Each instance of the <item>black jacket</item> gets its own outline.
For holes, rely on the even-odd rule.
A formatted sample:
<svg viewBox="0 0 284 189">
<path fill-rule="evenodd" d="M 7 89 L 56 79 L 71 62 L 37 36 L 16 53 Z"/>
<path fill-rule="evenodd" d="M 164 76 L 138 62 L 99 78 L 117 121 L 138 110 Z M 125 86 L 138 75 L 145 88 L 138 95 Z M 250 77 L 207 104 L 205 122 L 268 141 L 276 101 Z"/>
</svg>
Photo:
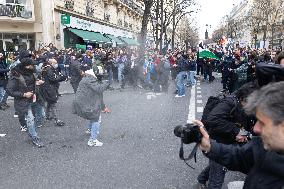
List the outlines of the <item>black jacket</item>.
<svg viewBox="0 0 284 189">
<path fill-rule="evenodd" d="M 44 98 L 46 101 L 47 102 L 52 103 L 56 103 L 58 99 L 58 96 L 59 82 L 66 80 L 66 76 L 60 75 L 57 69 L 53 68 L 52 66 L 48 64 L 42 68 L 41 78 L 45 81 L 43 85 L 41 86 L 41 90 Z"/>
<path fill-rule="evenodd" d="M 28 99 L 24 97 L 23 96 L 24 93 L 33 91 L 34 93 L 35 91 L 35 85 L 36 79 L 34 75 L 35 74 L 21 74 L 18 72 L 14 71 L 14 73 L 10 76 L 6 89 L 9 95 L 13 97 L 14 97 L 14 107 L 16 112 L 21 113 L 27 113 L 28 109 L 28 105 L 32 103 L 32 98 Z"/>
<path fill-rule="evenodd" d="M 6 85 L 8 81 L 8 77 L 7 72 L 9 72 L 9 70 L 7 66 L 7 65 L 4 60 L 0 60 L 0 87 L 6 87 Z"/>
<path fill-rule="evenodd" d="M 78 60 L 71 60 L 70 69 L 69 67 L 70 71 L 69 73 L 71 77 L 70 82 L 73 83 L 78 83 L 80 82 L 82 78 L 81 71 L 82 71 L 81 64 Z"/>
<path fill-rule="evenodd" d="M 241 147 L 237 147 L 230 145 L 225 145 L 214 142 L 216 141 L 211 141 L 211 150 L 206 156 L 220 164 L 226 167 L 230 170 L 239 171 L 247 175 L 244 185 L 243 189 L 282 189 L 284 186 L 284 156 L 272 151 L 266 151 L 263 147 L 262 140 L 258 137 L 254 137 L 250 142 L 246 144 Z"/>
<path fill-rule="evenodd" d="M 187 59 L 185 59 L 182 55 L 181 57 L 177 59 L 177 66 L 178 72 L 187 71 L 189 71 L 189 63 Z"/>
<path fill-rule="evenodd" d="M 235 138 L 238 134 L 240 132 L 240 128 L 242 127 L 247 128 L 248 118 L 240 104 L 236 98 L 232 96 L 228 96 L 221 100 L 210 112 L 207 117 L 206 123 L 207 121 L 206 129 L 207 127 L 211 138 L 221 143 L 230 144 L 235 143 Z"/>
</svg>

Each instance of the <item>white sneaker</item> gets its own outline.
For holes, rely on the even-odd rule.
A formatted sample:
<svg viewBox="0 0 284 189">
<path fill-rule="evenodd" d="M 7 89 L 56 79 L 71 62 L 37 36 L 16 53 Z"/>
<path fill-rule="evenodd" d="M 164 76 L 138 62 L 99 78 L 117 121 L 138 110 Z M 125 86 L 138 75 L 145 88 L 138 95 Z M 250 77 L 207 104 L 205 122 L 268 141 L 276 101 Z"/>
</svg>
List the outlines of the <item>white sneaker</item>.
<svg viewBox="0 0 284 189">
<path fill-rule="evenodd" d="M 186 95 L 181 95 L 181 96 L 177 94 L 175 97 L 176 98 L 180 98 L 185 96 Z"/>
<path fill-rule="evenodd" d="M 26 132 L 28 129 L 29 128 L 25 127 L 21 126 L 20 129 L 22 132 Z"/>
<path fill-rule="evenodd" d="M 103 143 L 97 140 L 98 139 L 94 140 L 90 139 L 87 144 L 89 145 L 87 146 L 94 146 L 99 147 L 103 145 Z"/>
<path fill-rule="evenodd" d="M 14 114 L 14 118 L 18 118 L 18 115 L 16 114 Z"/>
<path fill-rule="evenodd" d="M 87 134 L 91 134 L 91 129 L 89 128 L 84 132 Z"/>
</svg>

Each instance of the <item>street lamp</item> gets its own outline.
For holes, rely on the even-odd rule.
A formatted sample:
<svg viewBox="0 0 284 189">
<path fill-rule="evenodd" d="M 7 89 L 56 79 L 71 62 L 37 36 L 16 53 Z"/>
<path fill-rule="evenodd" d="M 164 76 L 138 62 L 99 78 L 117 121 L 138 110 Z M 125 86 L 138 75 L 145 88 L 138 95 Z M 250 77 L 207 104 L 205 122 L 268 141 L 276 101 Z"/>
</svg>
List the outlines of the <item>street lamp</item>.
<svg viewBox="0 0 284 189">
<path fill-rule="evenodd" d="M 206 24 L 205 38 L 206 39 L 210 38 L 209 37 L 208 32 L 208 27 L 211 28 L 211 25 Z"/>
</svg>

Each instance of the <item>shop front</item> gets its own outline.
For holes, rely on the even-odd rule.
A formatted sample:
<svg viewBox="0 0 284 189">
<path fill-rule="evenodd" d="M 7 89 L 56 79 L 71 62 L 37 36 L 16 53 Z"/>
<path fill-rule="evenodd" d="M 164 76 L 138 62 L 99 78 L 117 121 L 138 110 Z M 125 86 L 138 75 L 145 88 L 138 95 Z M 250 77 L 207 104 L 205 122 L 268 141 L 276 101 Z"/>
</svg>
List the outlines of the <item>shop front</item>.
<svg viewBox="0 0 284 189">
<path fill-rule="evenodd" d="M 135 39 L 135 35 L 133 33 L 101 24 L 85 20 L 68 15 L 64 14 L 61 14 L 61 32 L 64 36 L 62 41 L 65 48 L 74 47 L 81 45 L 90 45 L 94 47 L 108 47 L 129 46 L 137 46 L 139 45 Z"/>
<path fill-rule="evenodd" d="M 33 33 L 8 33 L 2 32 L 4 33 L 0 33 L 0 52 L 4 52 L 2 51 L 8 52 L 12 52 L 17 51 L 21 49 L 35 49 L 35 34 Z"/>
</svg>

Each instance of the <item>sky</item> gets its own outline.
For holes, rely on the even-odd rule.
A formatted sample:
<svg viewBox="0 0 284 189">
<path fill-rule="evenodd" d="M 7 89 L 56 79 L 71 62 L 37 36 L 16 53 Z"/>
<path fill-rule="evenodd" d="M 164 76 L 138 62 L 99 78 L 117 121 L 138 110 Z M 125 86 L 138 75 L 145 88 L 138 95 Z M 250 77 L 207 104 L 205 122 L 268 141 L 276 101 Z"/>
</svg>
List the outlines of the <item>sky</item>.
<svg viewBox="0 0 284 189">
<path fill-rule="evenodd" d="M 229 14 L 232 9 L 234 4 L 238 4 L 242 1 L 240 0 L 196 0 L 199 4 L 201 9 L 197 15 L 196 14 L 197 20 L 197 24 L 199 28 L 199 33 L 200 39 L 204 39 L 205 38 L 206 24 L 211 25 L 211 30 L 209 27 L 209 36 L 211 35 L 214 29 L 216 29 L 221 20 L 223 16 Z"/>
</svg>

